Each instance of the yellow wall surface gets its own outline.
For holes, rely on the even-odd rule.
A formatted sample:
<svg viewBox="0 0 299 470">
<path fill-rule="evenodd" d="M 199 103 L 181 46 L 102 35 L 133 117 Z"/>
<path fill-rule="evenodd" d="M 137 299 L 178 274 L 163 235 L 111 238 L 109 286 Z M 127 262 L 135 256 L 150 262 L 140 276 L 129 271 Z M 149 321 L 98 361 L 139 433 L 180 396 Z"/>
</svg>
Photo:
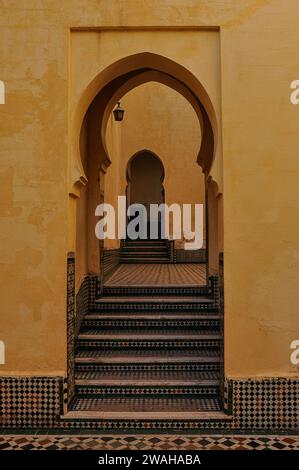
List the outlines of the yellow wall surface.
<svg viewBox="0 0 299 470">
<path fill-rule="evenodd" d="M 206 89 L 216 113 L 218 125 L 217 152 L 212 175 L 223 195 L 225 290 L 225 372 L 228 377 L 298 376 L 298 367 L 291 365 L 289 344 L 299 335 L 299 320 L 296 294 L 299 276 L 299 230 L 297 189 L 298 185 L 299 107 L 291 104 L 289 98 L 291 80 L 298 79 L 299 7 L 297 0 L 173 0 L 87 1 L 70 0 L 63 2 L 56 0 L 13 0 L 0 3 L 1 38 L 0 43 L 1 66 L 0 77 L 6 87 L 6 105 L 0 105 L 1 211 L 0 251 L 1 267 L 1 297 L 0 338 L 6 345 L 6 364 L 0 366 L 0 374 L 63 374 L 66 368 L 66 252 L 75 247 L 73 218 L 76 210 L 75 203 L 68 204 L 69 181 L 84 180 L 77 157 L 80 153 L 75 144 L 80 139 L 73 131 L 82 125 L 82 110 L 94 96 L 85 92 L 92 80 L 112 63 L 129 55 L 147 51 L 167 57 L 190 70 Z"/>
</svg>

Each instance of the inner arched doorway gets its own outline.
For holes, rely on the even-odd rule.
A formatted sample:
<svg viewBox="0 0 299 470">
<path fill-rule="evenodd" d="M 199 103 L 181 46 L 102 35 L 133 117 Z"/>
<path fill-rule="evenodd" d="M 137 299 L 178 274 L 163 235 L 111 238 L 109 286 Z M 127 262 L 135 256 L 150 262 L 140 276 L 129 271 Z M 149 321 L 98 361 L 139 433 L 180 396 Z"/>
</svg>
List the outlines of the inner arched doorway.
<svg viewBox="0 0 299 470">
<path fill-rule="evenodd" d="M 206 179 L 210 174 L 214 160 L 219 159 L 218 142 L 218 127 L 215 109 L 207 92 L 196 76 L 183 66 L 166 57 L 147 52 L 143 52 L 123 58 L 112 64 L 98 74 L 90 83 L 81 97 L 75 116 L 73 131 L 74 143 L 73 141 L 74 159 L 70 174 L 72 178 L 70 195 L 77 198 L 80 194 L 80 187 L 87 187 L 88 195 L 87 220 L 88 225 L 94 224 L 94 218 L 95 208 L 99 200 L 105 201 L 106 172 L 112 161 L 107 147 L 107 123 L 116 104 L 126 93 L 144 83 L 152 81 L 164 84 L 181 94 L 191 105 L 198 119 L 201 130 L 201 143 L 196 160 L 202 169 Z M 91 235 L 88 240 L 87 260 L 89 272 L 97 272 L 100 261 L 99 243 L 95 236 Z"/>
<path fill-rule="evenodd" d="M 151 204 L 159 205 L 165 203 L 165 193 L 163 184 L 164 176 L 164 167 L 162 162 L 159 157 L 149 150 L 143 150 L 134 155 L 127 164 L 127 178 L 126 199 L 127 207 L 137 204 L 142 204 L 146 209 L 147 215 L 148 231 L 150 234 L 150 224 L 156 224 L 157 220 L 152 220 L 150 210 Z"/>
</svg>

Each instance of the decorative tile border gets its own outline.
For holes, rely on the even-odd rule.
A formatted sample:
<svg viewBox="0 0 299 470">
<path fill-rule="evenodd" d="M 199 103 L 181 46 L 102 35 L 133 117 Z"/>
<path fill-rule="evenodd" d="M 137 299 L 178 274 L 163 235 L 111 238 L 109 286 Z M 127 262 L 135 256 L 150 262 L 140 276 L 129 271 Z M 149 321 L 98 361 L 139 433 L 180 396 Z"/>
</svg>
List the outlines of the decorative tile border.
<svg viewBox="0 0 299 470">
<path fill-rule="evenodd" d="M 69 404 L 73 398 L 75 394 L 75 255 L 73 252 L 69 252 L 67 256 L 67 325 L 67 404 Z"/>
<path fill-rule="evenodd" d="M 232 415 L 233 411 L 233 403 L 232 398 L 233 396 L 232 392 L 233 390 L 233 386 L 232 382 L 228 380 L 224 380 L 223 387 L 223 404 L 224 412 L 229 415 Z"/>
<path fill-rule="evenodd" d="M 225 384 L 224 367 L 224 317 L 225 319 L 224 312 L 224 261 L 223 254 L 221 251 L 219 254 L 219 273 L 218 284 L 219 306 L 219 313 L 220 321 L 219 328 L 221 337 L 220 342 L 220 376 L 219 391 L 220 399 L 222 400 L 222 404 L 226 412 L 226 402 L 225 404 L 226 396 Z"/>
<path fill-rule="evenodd" d="M 76 296 L 76 306 L 75 329 L 75 338 L 77 337 L 80 329 L 81 323 L 85 315 L 88 311 L 89 305 L 89 284 L 90 284 L 89 280 L 89 276 L 86 276 L 81 283 L 80 287 Z"/>
<path fill-rule="evenodd" d="M 0 436 L 0 450 L 110 450 L 189 450 L 266 450 L 299 450 L 299 437 L 293 436 L 266 436 L 256 435 L 244 436 L 228 435 L 224 436 L 214 435 L 172 435 L 168 434 L 164 435 L 150 434 L 144 435 L 140 434 L 110 435 L 108 434 L 103 436 L 99 435 L 69 435 L 65 436 L 61 435 L 8 435 Z"/>
<path fill-rule="evenodd" d="M 76 296 L 76 306 L 75 329 L 75 339 L 79 332 L 82 321 L 85 315 L 90 308 L 96 308 L 95 299 L 97 294 L 98 286 L 98 280 L 97 276 L 86 276 L 83 280 Z"/>
<path fill-rule="evenodd" d="M 104 286 L 103 290 L 103 294 L 106 296 L 138 295 L 176 295 L 205 296 L 209 296 L 209 289 L 207 285 L 201 286 L 140 286 L 122 286 L 118 287 L 114 286 Z"/>
<path fill-rule="evenodd" d="M 65 410 L 74 398 L 75 392 L 75 348 L 76 338 L 78 334 L 82 320 L 89 308 L 96 308 L 95 300 L 98 290 L 98 280 L 97 276 L 86 276 L 82 282 L 77 295 L 75 295 L 75 253 L 70 251 L 67 255 L 67 315 L 67 375 L 64 393 L 64 402 Z"/>
<path fill-rule="evenodd" d="M 88 287 L 89 297 L 88 304 L 88 308 L 96 308 L 97 306 L 95 301 L 97 297 L 99 289 L 99 280 L 97 276 L 93 275 L 89 275 L 88 277 L 89 281 Z"/>
</svg>

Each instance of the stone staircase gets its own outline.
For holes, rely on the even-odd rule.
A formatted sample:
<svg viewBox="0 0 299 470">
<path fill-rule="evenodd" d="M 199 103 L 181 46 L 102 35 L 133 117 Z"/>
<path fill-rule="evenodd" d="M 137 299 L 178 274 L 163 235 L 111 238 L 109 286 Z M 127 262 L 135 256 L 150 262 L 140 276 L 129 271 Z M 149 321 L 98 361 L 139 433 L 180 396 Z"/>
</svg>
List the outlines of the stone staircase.
<svg viewBox="0 0 299 470">
<path fill-rule="evenodd" d="M 168 263 L 169 261 L 168 241 L 166 239 L 162 239 L 154 240 L 148 239 L 146 240 L 139 239 L 135 240 L 124 240 L 121 247 L 120 252 L 120 263 Z"/>
<path fill-rule="evenodd" d="M 147 286 L 139 287 L 130 286 L 106 287 L 96 303 L 97 307 L 90 309 L 83 319 L 77 342 L 75 362 L 76 377 L 76 394 L 72 404 L 72 409 L 64 418 L 68 420 L 114 422 L 114 427 L 129 428 L 143 426 L 153 428 L 157 427 L 157 422 L 167 425 L 169 429 L 192 422 L 197 424 L 211 420 L 221 421 L 229 419 L 223 414 L 219 396 L 221 360 L 220 354 L 221 344 L 219 306 L 215 280 L 211 278 L 208 286 Z"/>
</svg>

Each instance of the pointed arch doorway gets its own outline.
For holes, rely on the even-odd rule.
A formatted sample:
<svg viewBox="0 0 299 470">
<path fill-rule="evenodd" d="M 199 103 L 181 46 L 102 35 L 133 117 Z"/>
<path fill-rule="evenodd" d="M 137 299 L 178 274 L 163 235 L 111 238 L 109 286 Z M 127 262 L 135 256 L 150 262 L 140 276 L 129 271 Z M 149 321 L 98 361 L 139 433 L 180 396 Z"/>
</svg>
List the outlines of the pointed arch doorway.
<svg viewBox="0 0 299 470">
<path fill-rule="evenodd" d="M 148 239 L 153 227 L 153 232 L 158 224 L 158 234 L 161 238 L 161 219 L 155 220 L 150 211 L 151 204 L 155 204 L 159 205 L 165 203 L 165 192 L 163 184 L 165 172 L 163 164 L 160 158 L 155 154 L 148 150 L 142 150 L 133 155 L 129 161 L 127 167 L 127 178 L 126 197 L 127 207 L 128 207 L 134 204 L 141 204 L 146 208 L 147 218 L 147 233 Z M 128 218 L 129 223 L 130 218 Z"/>
<path fill-rule="evenodd" d="M 83 364 L 83 373 L 90 370 L 90 353 L 95 354 L 98 362 L 87 381 L 77 374 L 75 386 L 77 402 L 71 405 L 79 411 L 88 406 L 93 419 L 97 411 L 102 419 L 103 411 L 114 414 L 114 427 L 129 426 L 135 429 L 154 428 L 157 422 L 159 429 L 187 429 L 215 427 L 215 420 L 227 420 L 227 416 L 222 412 L 224 383 L 223 366 L 222 313 L 220 309 L 218 281 L 212 276 L 206 284 L 191 283 L 188 271 L 183 274 L 184 282 L 167 283 L 170 262 L 161 252 L 160 241 L 128 244 L 125 239 L 123 249 L 128 253 L 127 259 L 120 257 L 120 264 L 131 264 L 126 275 L 126 283 L 118 281 L 116 286 L 100 284 L 99 295 L 95 302 L 95 330 L 88 328 L 90 324 L 83 322 L 76 346 Z M 207 180 L 216 154 L 218 137 L 216 113 L 208 94 L 195 76 L 181 65 L 165 57 L 146 52 L 121 59 L 99 73 L 89 85 L 76 118 L 79 123 L 81 112 L 88 111 L 80 133 L 75 122 L 74 135 L 86 136 L 86 157 L 88 161 L 88 183 L 92 196 L 102 195 L 104 201 L 106 172 L 111 163 L 106 140 L 106 127 L 116 102 L 132 89 L 149 81 L 154 81 L 167 85 L 182 94 L 193 107 L 201 128 L 201 143 L 197 158 Z M 134 284 L 128 284 L 132 271 L 137 271 L 137 263 L 155 265 L 149 267 L 151 282 L 147 279 L 145 284 L 140 283 L 142 267 Z M 132 167 L 128 177 L 127 201 L 140 203 L 155 202 L 157 197 L 146 199 L 137 191 L 138 197 L 132 195 Z M 95 264 L 97 260 L 98 240 L 90 239 L 88 247 L 88 255 Z M 79 396 L 97 390 L 99 400 L 82 404 Z M 118 411 L 127 413 L 126 422 L 115 423 Z M 159 284 L 155 280 L 163 262 L 167 264 Z M 83 172 L 79 172 L 81 176 L 75 183 L 75 190 L 87 180 Z M 115 354 L 117 358 L 119 385 L 115 386 Z M 95 217 L 91 202 L 88 198 L 90 219 Z M 148 252 L 148 244 L 154 245 L 156 256 Z M 136 390 L 143 395 L 140 403 L 136 404 Z M 110 357 L 103 370 L 103 352 Z M 74 148 L 84 148 L 82 141 L 77 139 Z M 102 313 L 109 317 L 104 323 Z M 101 274 L 104 263 L 99 263 Z M 82 151 L 82 169 L 85 156 Z M 121 176 L 125 176 L 123 166 Z M 161 396 L 166 399 L 161 403 Z"/>
</svg>

